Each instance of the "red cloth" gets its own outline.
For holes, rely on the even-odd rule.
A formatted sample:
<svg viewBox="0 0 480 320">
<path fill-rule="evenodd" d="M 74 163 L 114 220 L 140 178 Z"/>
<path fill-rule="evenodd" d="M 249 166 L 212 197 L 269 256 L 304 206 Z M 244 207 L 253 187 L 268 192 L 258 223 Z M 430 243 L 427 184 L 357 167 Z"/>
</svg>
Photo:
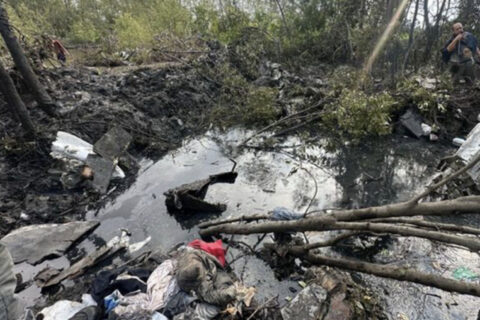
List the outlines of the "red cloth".
<svg viewBox="0 0 480 320">
<path fill-rule="evenodd" d="M 223 245 L 222 240 L 218 240 L 212 243 L 205 242 L 199 239 L 196 239 L 189 243 L 188 244 L 187 246 L 197 249 L 202 250 L 214 256 L 215 256 L 222 266 L 225 266 L 225 251 L 222 246 Z"/>
</svg>

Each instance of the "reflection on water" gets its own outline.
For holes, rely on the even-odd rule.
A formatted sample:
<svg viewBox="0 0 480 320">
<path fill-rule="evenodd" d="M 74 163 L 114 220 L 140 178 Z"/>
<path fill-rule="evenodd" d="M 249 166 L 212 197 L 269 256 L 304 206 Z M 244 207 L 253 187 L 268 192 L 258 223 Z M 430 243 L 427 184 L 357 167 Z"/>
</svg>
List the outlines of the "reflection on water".
<svg viewBox="0 0 480 320">
<path fill-rule="evenodd" d="M 99 237 L 108 238 L 114 236 L 119 228 L 126 227 L 132 232 L 135 241 L 152 235 L 151 246 L 159 246 L 166 249 L 180 242 L 190 241 L 197 237 L 196 223 L 212 218 L 206 214 L 177 219 L 168 214 L 165 207 L 163 193 L 173 187 L 205 178 L 211 174 L 231 170 L 230 157 L 236 161 L 239 175 L 235 184 L 217 184 L 210 186 L 206 197 L 206 201 L 227 203 L 227 209 L 221 216 L 228 217 L 268 212 L 279 205 L 302 213 L 309 205 L 311 210 L 334 207 L 363 207 L 405 200 L 420 190 L 428 180 L 437 161 L 448 151 L 439 146 L 408 138 L 389 138 L 370 142 L 357 146 L 343 146 L 332 152 L 322 147 L 327 142 L 320 140 L 306 146 L 297 138 L 287 138 L 278 149 L 265 151 L 254 148 L 240 150 L 234 147 L 245 138 L 246 132 L 234 130 L 224 134 L 210 133 L 203 137 L 186 142 L 183 147 L 169 154 L 159 161 L 145 167 L 134 185 L 126 192 L 98 213 L 97 218 L 103 222 L 95 232 Z M 250 285 L 257 285 L 264 294 L 292 295 L 288 288 L 292 283 L 275 281 L 270 270 L 257 259 L 235 262 L 236 272 L 251 275 L 244 280 Z M 236 237 L 248 243 L 256 242 L 255 237 L 240 237 Z M 262 283 L 259 279 L 271 279 Z"/>
<path fill-rule="evenodd" d="M 127 228 L 132 234 L 132 242 L 139 241 L 151 235 L 150 247 L 160 247 L 166 250 L 179 243 L 189 241 L 198 237 L 197 222 L 208 220 L 212 216 L 200 214 L 178 219 L 166 212 L 164 192 L 171 188 L 231 169 L 230 157 L 237 162 L 238 178 L 234 184 L 217 184 L 210 186 L 205 201 L 227 203 L 227 209 L 221 216 L 225 218 L 267 212 L 280 205 L 299 212 L 335 207 L 363 207 L 390 203 L 405 200 L 417 193 L 428 181 L 439 159 L 450 151 L 441 146 L 409 138 L 395 137 L 380 139 L 356 146 L 349 145 L 343 146 L 332 152 L 321 147 L 327 143 L 320 139 L 314 143 L 304 144 L 300 139 L 291 137 L 283 141 L 280 147 L 274 150 L 263 151 L 257 148 L 239 150 L 235 146 L 250 133 L 239 130 L 233 130 L 223 134 L 211 132 L 205 136 L 185 142 L 183 146 L 155 163 L 143 162 L 142 169 L 135 183 L 124 193 L 97 213 L 89 212 L 87 219 L 99 219 L 102 223 L 90 239 L 109 239 L 118 234 L 119 228 Z M 374 288 L 383 288 L 384 293 L 388 293 L 385 304 L 393 317 L 402 307 L 411 319 L 440 319 L 414 313 L 413 309 L 419 308 L 419 297 L 425 297 L 425 292 L 433 292 L 434 296 L 429 296 L 420 303 L 435 309 L 435 294 L 444 299 L 448 294 L 428 288 L 364 275 L 363 280 Z M 424 252 L 416 249 L 432 244 L 423 240 L 398 238 L 389 249 L 381 252 L 375 259 L 389 263 L 404 262 L 408 253 L 422 252 L 419 257 L 409 256 L 413 262 L 428 271 L 442 275 L 442 269 L 433 268 L 432 258 L 441 262 L 450 259 L 449 250 L 458 250 L 436 246 Z M 292 296 L 291 288 L 299 289 L 295 281 L 276 281 L 272 271 L 256 258 L 243 258 L 235 262 L 235 271 L 249 285 L 256 285 L 262 296 Z M 458 310 L 441 308 L 439 312 L 456 320 L 454 315 Z M 250 244 L 256 242 L 256 237 L 239 236 L 234 239 L 245 241 Z M 471 314 L 471 310 L 460 312 L 464 317 Z M 238 252 L 232 249 L 228 257 Z M 402 304 L 396 302 L 401 294 Z M 412 241 L 419 241 L 412 248 Z M 453 300 L 459 297 L 451 295 Z"/>
</svg>

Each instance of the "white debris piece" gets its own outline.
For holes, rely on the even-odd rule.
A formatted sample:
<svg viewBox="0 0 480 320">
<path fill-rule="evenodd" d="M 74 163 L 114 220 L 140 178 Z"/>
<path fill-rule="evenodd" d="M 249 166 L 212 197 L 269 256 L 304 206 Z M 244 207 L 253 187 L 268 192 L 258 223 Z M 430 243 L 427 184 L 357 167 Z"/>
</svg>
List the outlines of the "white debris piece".
<svg viewBox="0 0 480 320">
<path fill-rule="evenodd" d="M 93 145 L 69 133 L 58 130 L 56 140 L 52 144 L 51 151 L 50 155 L 54 158 L 61 160 L 67 158 L 72 159 L 76 159 L 80 161 L 85 162 L 89 154 L 96 154 L 93 150 Z M 116 164 L 113 174 L 113 178 L 125 178 L 125 174 L 121 168 Z"/>
</svg>

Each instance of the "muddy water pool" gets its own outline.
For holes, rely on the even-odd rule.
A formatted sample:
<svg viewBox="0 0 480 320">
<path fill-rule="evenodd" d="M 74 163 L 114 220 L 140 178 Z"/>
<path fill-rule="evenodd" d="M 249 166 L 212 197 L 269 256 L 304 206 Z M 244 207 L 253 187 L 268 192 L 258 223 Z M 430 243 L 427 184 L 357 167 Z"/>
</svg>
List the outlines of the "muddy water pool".
<svg viewBox="0 0 480 320">
<path fill-rule="evenodd" d="M 81 251 L 89 252 L 100 243 L 118 235 L 120 228 L 127 228 L 132 234 L 132 242 L 139 241 L 151 236 L 150 249 L 161 247 L 164 251 L 180 243 L 186 243 L 198 237 L 197 223 L 219 217 L 231 217 L 268 212 L 276 207 L 286 207 L 298 212 L 335 207 L 351 208 L 383 204 L 405 200 L 420 191 L 434 172 L 438 160 L 454 150 L 446 147 L 406 137 L 391 137 L 356 146 L 346 145 L 338 147 L 333 151 L 326 151 L 327 140 L 319 139 L 307 144 L 294 137 L 286 139 L 274 149 L 266 151 L 251 148 L 239 150 L 234 147 L 251 133 L 240 130 L 234 130 L 222 134 L 210 132 L 204 136 L 185 141 L 182 147 L 168 154 L 157 162 L 140 160 L 141 168 L 135 183 L 124 193 L 100 210 L 87 213 L 87 219 L 101 220 L 101 226 L 79 246 Z M 473 319 L 480 306 L 480 299 L 446 293 L 435 289 L 364 275 L 360 275 L 361 281 L 375 289 L 383 298 L 386 310 L 392 319 L 448 319 Z M 375 260 L 400 265 L 408 260 L 409 266 L 417 266 L 421 270 L 449 276 L 456 267 L 467 265 L 479 273 L 480 260 L 472 254 L 459 249 L 437 245 L 415 238 L 398 238 L 387 248 L 375 255 Z M 227 203 L 227 210 L 220 215 L 198 215 L 180 218 L 170 215 L 166 210 L 164 192 L 171 188 L 232 169 L 231 159 L 236 160 L 239 176 L 234 184 L 217 184 L 210 186 L 206 197 L 207 201 Z M 301 289 L 295 280 L 277 280 L 269 267 L 258 258 L 247 256 L 236 260 L 232 267 L 247 285 L 256 285 L 260 299 L 277 295 L 283 300 Z M 256 236 L 234 238 L 252 244 L 256 242 Z M 234 259 L 241 253 L 237 250 L 231 249 L 226 260 Z"/>
</svg>

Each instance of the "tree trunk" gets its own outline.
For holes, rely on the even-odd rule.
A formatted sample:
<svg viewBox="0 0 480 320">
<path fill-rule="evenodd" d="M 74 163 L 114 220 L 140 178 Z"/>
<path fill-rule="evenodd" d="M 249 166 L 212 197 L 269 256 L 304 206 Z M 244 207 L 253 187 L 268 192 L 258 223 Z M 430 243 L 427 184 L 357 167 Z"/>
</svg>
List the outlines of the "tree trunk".
<svg viewBox="0 0 480 320">
<path fill-rule="evenodd" d="M 402 1 L 397 8 L 395 13 L 386 27 L 383 33 L 378 41 L 364 66 L 364 74 L 366 75 L 370 74 L 373 65 L 375 61 L 379 55 L 383 50 L 388 40 L 391 36 L 396 27 L 399 23 L 399 21 L 408 3 L 407 1 Z"/>
<path fill-rule="evenodd" d="M 429 13 L 429 7 L 428 0 L 424 0 L 424 5 L 423 10 L 424 8 L 424 17 L 425 29 L 428 33 L 429 28 L 430 30 Z"/>
<path fill-rule="evenodd" d="M 0 32 L 11 55 L 27 86 L 32 92 L 35 99 L 41 108 L 50 116 L 55 116 L 54 106 L 55 107 L 54 102 L 40 83 L 38 79 L 30 65 L 9 24 L 7 13 L 2 4 L 0 2 Z"/>
<path fill-rule="evenodd" d="M 434 44 L 437 39 L 438 41 L 438 35 L 440 27 L 440 21 L 441 21 L 446 4 L 446 0 L 443 0 L 439 9 L 436 16 L 434 25 L 429 25 L 429 26 L 426 30 L 426 37 L 427 35 L 426 43 L 424 61 L 428 61 L 431 56 L 432 49 Z"/>
<path fill-rule="evenodd" d="M 0 61 L 0 91 L 4 96 L 6 100 L 7 104 L 13 115 L 16 118 L 21 122 L 26 132 L 28 137 L 34 138 L 36 134 L 35 128 L 31 120 L 27 110 L 16 89 L 12 80 Z"/>
<path fill-rule="evenodd" d="M 285 30 L 289 38 L 290 40 L 291 38 L 291 33 L 287 23 L 283 8 L 281 5 L 279 0 L 275 0 L 276 3 L 281 15 L 282 21 L 284 25 Z"/>
<path fill-rule="evenodd" d="M 419 6 L 420 0 L 416 0 L 415 5 L 414 13 L 412 19 L 412 23 L 410 29 L 409 36 L 408 45 L 404 59 L 402 68 L 402 72 L 404 75 L 408 62 L 409 55 L 413 45 L 414 35 L 415 26 L 418 13 Z"/>
</svg>

